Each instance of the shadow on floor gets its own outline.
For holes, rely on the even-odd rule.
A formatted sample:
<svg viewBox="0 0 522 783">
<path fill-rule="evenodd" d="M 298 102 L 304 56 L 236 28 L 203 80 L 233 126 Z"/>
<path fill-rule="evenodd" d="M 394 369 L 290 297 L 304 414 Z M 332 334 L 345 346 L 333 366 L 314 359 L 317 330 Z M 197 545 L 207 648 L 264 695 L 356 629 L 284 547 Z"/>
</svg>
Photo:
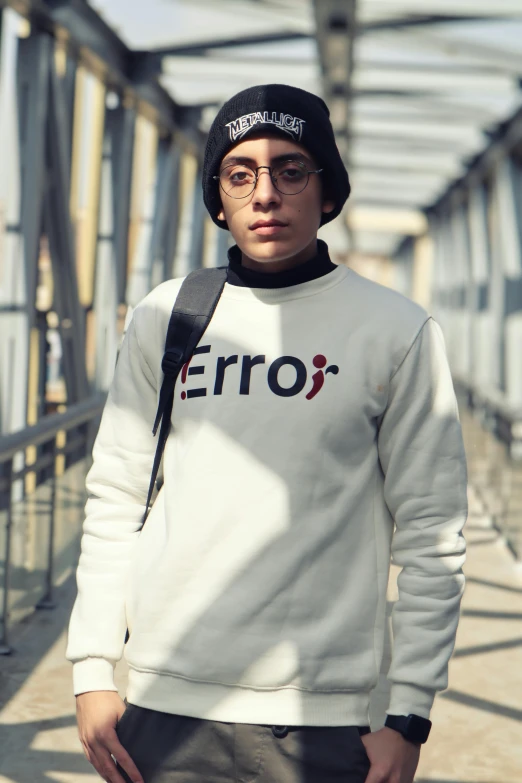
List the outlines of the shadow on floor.
<svg viewBox="0 0 522 783">
<path fill-rule="evenodd" d="M 75 577 L 74 572 L 65 580 L 63 584 L 55 588 L 54 595 L 56 608 L 52 610 L 36 610 L 15 626 L 12 631 L 11 642 L 13 650 L 11 655 L 0 658 L 1 667 L 0 674 L 0 710 L 10 701 L 58 639 L 67 626 L 76 594 Z"/>
<path fill-rule="evenodd" d="M 37 736 L 45 732 L 69 728 L 75 725 L 75 719 L 72 715 L 55 719 L 29 722 L 16 724 L 16 745 L 23 749 L 23 753 L 19 757 L 19 765 L 16 759 L 13 763 L 12 753 L 8 760 L 8 768 L 4 768 L 0 761 L 0 775 L 5 774 L 7 779 L 13 783 L 48 783 L 53 777 L 52 772 L 56 771 L 61 775 L 72 775 L 80 777 L 90 773 L 95 774 L 85 758 L 80 753 L 55 750 L 45 750 L 33 749 L 33 744 Z M 12 737 L 13 729 L 12 724 L 0 724 L 0 747 L 6 747 L 6 740 Z"/>
</svg>

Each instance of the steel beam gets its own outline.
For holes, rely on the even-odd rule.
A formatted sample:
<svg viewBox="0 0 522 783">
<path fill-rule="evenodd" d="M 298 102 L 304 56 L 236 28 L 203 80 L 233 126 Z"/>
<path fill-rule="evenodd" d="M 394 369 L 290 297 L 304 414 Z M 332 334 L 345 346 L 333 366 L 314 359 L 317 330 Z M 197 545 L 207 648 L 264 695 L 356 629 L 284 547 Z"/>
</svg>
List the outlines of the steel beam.
<svg viewBox="0 0 522 783">
<path fill-rule="evenodd" d="M 494 123 L 497 119 L 497 115 L 494 110 L 475 104 L 474 106 L 445 100 L 443 95 L 439 101 L 433 96 L 426 99 L 417 98 L 410 100 L 405 96 L 398 97 L 390 96 L 382 98 L 377 95 L 360 94 L 356 91 L 352 91 L 352 96 L 358 99 L 354 107 L 354 115 L 378 117 L 384 120 L 391 119 L 426 120 L 432 118 L 437 121 L 441 120 L 450 122 L 463 120 L 483 125 Z"/>
<path fill-rule="evenodd" d="M 69 127 L 70 131 L 67 150 L 67 158 L 69 162 L 69 167 L 71 166 L 72 158 L 73 134 L 74 102 L 75 104 L 76 86 L 77 62 L 72 57 L 66 54 L 65 67 L 65 72 L 61 77 L 62 85 L 62 89 L 66 111 L 69 119 Z"/>
<path fill-rule="evenodd" d="M 325 100 L 330 107 L 332 124 L 337 135 L 341 153 L 345 160 L 349 155 L 349 132 L 352 102 L 351 98 L 353 63 L 353 45 L 356 34 L 356 23 L 355 0 L 314 0 L 314 11 L 316 23 L 318 48 L 323 80 L 323 89 Z"/>
<path fill-rule="evenodd" d="M 505 16 L 492 13 L 490 14 L 475 15 L 449 14 L 411 14 L 404 16 L 372 21 L 364 23 L 359 29 L 361 35 L 376 32 L 422 27 L 433 27 L 441 24 L 454 23 L 463 23 L 505 21 Z"/>
<path fill-rule="evenodd" d="M 88 396 L 89 388 L 86 371 L 85 336 L 85 314 L 79 300 L 74 239 L 69 207 L 70 164 L 68 154 L 71 131 L 63 86 L 51 62 L 48 73 L 50 99 L 47 120 L 47 183 L 45 201 L 45 226 L 49 241 L 53 273 L 55 309 L 60 319 L 60 334 L 62 342 L 64 373 L 69 403 L 77 402 Z"/>
<path fill-rule="evenodd" d="M 458 75 L 474 75 L 481 74 L 488 77 L 492 72 L 508 73 L 518 75 L 520 71 L 520 60 L 513 59 L 511 65 L 505 64 L 498 64 L 482 61 L 477 57 L 476 61 L 455 61 L 448 55 L 444 62 L 438 63 L 428 63 L 405 61 L 388 61 L 376 59 L 369 57 L 358 59 L 357 66 L 361 68 L 381 69 L 387 71 L 399 69 L 404 72 L 421 73 L 450 73 Z M 423 57 L 423 52 L 419 52 L 419 56 Z"/>
<path fill-rule="evenodd" d="M 75 47 L 88 49 L 103 61 L 114 75 L 129 75 L 132 56 L 130 50 L 90 4 L 82 0 L 45 0 L 41 2 L 34 0 L 27 0 L 24 4 L 27 8 L 31 19 L 55 32 L 59 26 L 70 33 Z"/>
<path fill-rule="evenodd" d="M 522 404 L 522 375 L 520 371 L 520 347 L 522 336 L 522 238 L 520 217 L 521 199 L 521 173 L 509 155 L 505 155 L 496 168 L 495 189 L 497 211 L 495 218 L 497 263 L 501 261 L 501 270 L 497 273 L 500 279 L 498 285 L 502 286 L 501 273 L 503 277 L 503 293 L 498 291 L 498 299 L 503 303 L 502 318 L 500 327 L 501 345 L 501 359 L 505 394 L 509 403 L 519 408 Z"/>
<path fill-rule="evenodd" d="M 104 390 L 108 389 L 114 373 L 118 344 L 117 316 L 118 312 L 118 279 L 115 247 L 114 224 L 115 219 L 113 189 L 114 176 L 113 172 L 115 151 L 113 137 L 109 129 L 106 111 L 106 119 L 101 172 L 100 203 L 98 228 L 94 301 L 96 340 L 94 382 L 97 390 Z"/>
<path fill-rule="evenodd" d="M 490 353 L 491 358 L 490 375 L 490 385 L 499 390 L 505 392 L 506 388 L 505 367 L 504 359 L 505 355 L 505 306 L 506 290 L 503 251 L 503 239 L 501 230 L 500 206 L 498 172 L 495 173 L 491 187 L 488 191 L 488 209 L 492 256 L 492 265 L 490 283 L 491 320 L 489 340 L 491 344 Z"/>
<path fill-rule="evenodd" d="M 498 165 L 496 177 L 499 212 L 498 217 L 500 225 L 500 233 L 503 245 L 502 253 L 503 267 L 506 277 L 513 279 L 522 278 L 522 248 L 521 243 L 522 237 L 520 211 L 522 206 L 520 196 L 520 173 L 515 167 L 509 155 L 505 155 Z M 522 302 L 520 302 L 517 309 L 522 309 Z"/>
<path fill-rule="evenodd" d="M 22 182 L 22 199 L 21 222 L 24 245 L 27 302 L 30 328 L 34 327 L 39 251 L 42 223 L 43 199 L 46 175 L 45 148 L 46 127 L 49 108 L 49 77 L 53 51 L 53 40 L 47 33 L 38 33 L 20 42 L 18 63 Z"/>
<path fill-rule="evenodd" d="M 108 86 L 127 91 L 153 108 L 159 121 L 170 131 L 178 128 L 182 111 L 168 94 L 158 83 L 156 78 L 142 78 L 140 71 L 142 58 L 130 50 L 110 27 L 88 3 L 83 0 L 0 0 L 0 5 L 8 5 L 31 20 L 32 29 L 54 35 L 66 33 L 68 38 L 68 47 L 73 54 L 81 51 L 84 57 L 91 60 L 90 64 L 99 77 L 105 81 Z"/>
<path fill-rule="evenodd" d="M 297 40 L 308 40 L 316 38 L 314 34 L 295 30 L 268 33 L 229 38 L 222 38 L 193 42 L 189 44 L 174 44 L 170 46 L 159 47 L 146 52 L 136 53 L 143 58 L 158 56 L 193 56 L 198 57 L 205 56 L 209 51 L 270 43 L 284 43 Z M 402 29 L 431 26 L 446 23 L 482 21 L 500 21 L 506 18 L 492 14 L 479 16 L 422 14 L 412 15 L 368 22 L 357 26 L 357 36 L 361 36 L 378 31 Z M 335 2 L 334 12 L 340 13 L 347 12 L 346 3 Z M 321 0 L 320 6 L 326 6 L 325 0 Z"/>
<path fill-rule="evenodd" d="M 198 166 L 193 196 L 191 235 L 189 255 L 189 263 L 191 271 L 202 267 L 203 263 L 204 233 L 204 220 L 206 211 L 203 199 L 201 184 L 201 168 Z"/>
<path fill-rule="evenodd" d="M 117 286 L 118 303 L 123 304 L 126 300 L 126 295 L 128 260 L 128 236 L 130 209 L 133 157 L 135 136 L 136 112 L 133 108 L 127 108 L 120 106 L 115 109 L 106 111 L 106 132 L 110 137 L 113 182 L 112 191 L 114 220 L 113 225 L 115 263 Z"/>
<path fill-rule="evenodd" d="M 170 278 L 172 274 L 172 267 L 175 251 L 179 221 L 179 182 L 181 149 L 174 138 L 160 140 L 158 148 L 158 176 L 156 205 L 153 229 L 150 248 L 150 255 L 155 271 L 154 275 L 155 279 L 150 281 L 150 287 Z"/>
<path fill-rule="evenodd" d="M 449 38 L 440 34 L 438 35 L 429 30 L 418 30 L 407 36 L 403 36 L 400 40 L 405 49 L 415 47 L 421 51 L 435 51 L 447 58 L 448 65 L 455 61 L 458 68 L 458 58 L 467 56 L 480 58 L 484 67 L 489 69 L 490 62 L 493 68 L 503 68 L 516 72 L 517 66 L 520 70 L 522 62 L 521 56 L 499 46 L 494 46 L 460 38 Z M 456 54 L 447 55 L 448 47 L 454 47 Z M 487 20 L 483 20 L 485 25 Z"/>
<path fill-rule="evenodd" d="M 458 347 L 457 353 L 458 359 L 458 375 L 466 384 L 470 383 L 472 376 L 472 334 L 473 284 L 471 261 L 471 244 L 467 214 L 467 202 L 461 203 L 456 202 L 452 212 L 450 229 L 452 233 L 453 263 L 454 287 L 457 291 L 454 316 L 456 323 L 455 337 Z"/>
<path fill-rule="evenodd" d="M 471 304 L 472 314 L 471 352 L 472 370 L 471 382 L 473 388 L 487 387 L 490 382 L 490 365 L 488 345 L 490 331 L 488 327 L 491 318 L 489 296 L 489 290 L 491 271 L 491 253 L 488 227 L 487 198 L 486 188 L 483 183 L 477 183 L 470 190 L 468 210 L 471 270 L 473 291 Z"/>
<path fill-rule="evenodd" d="M 476 93 L 479 102 L 470 105 L 467 99 L 464 105 L 458 101 L 458 97 L 449 92 L 432 91 L 428 90 L 411 90 L 377 87 L 351 88 L 350 95 L 354 98 L 377 99 L 382 98 L 392 103 L 420 109 L 447 111 L 452 112 L 455 116 L 470 117 L 480 122 L 485 121 L 493 122 L 498 116 L 488 108 L 487 103 L 484 103 L 484 95 Z"/>
<path fill-rule="evenodd" d="M 140 55 L 154 55 L 162 57 L 167 56 L 200 56 L 205 55 L 207 51 L 212 50 L 250 46 L 258 44 L 275 43 L 284 43 L 297 40 L 313 39 L 313 33 L 306 33 L 298 31 L 275 31 L 271 33 L 264 33 L 245 36 L 240 36 L 229 38 L 220 38 L 212 40 L 201 41 L 183 45 L 175 45 L 153 49 Z"/>
<path fill-rule="evenodd" d="M 171 208 L 168 216 L 164 241 L 164 279 L 168 279 L 174 275 L 174 262 L 176 257 L 179 233 L 180 219 L 181 214 L 180 191 L 181 151 L 178 146 L 176 153 L 175 168 L 171 183 L 171 193 L 170 200 Z"/>
<path fill-rule="evenodd" d="M 10 8 L 0 10 L 1 27 L 0 34 L 0 148 L 2 152 L 0 159 L 0 372 L 0 432 L 9 432 L 23 428 L 26 424 L 27 406 L 29 326 L 29 316 L 34 314 L 27 302 L 25 265 L 21 219 L 22 172 L 20 162 L 20 141 L 17 78 L 18 48 L 18 19 Z"/>
<path fill-rule="evenodd" d="M 396 149 L 400 152 L 407 148 L 414 154 L 424 152 L 429 156 L 433 152 L 443 152 L 452 153 L 456 158 L 476 154 L 474 150 L 469 143 L 452 139 L 450 145 L 447 138 L 418 138 L 413 128 L 411 134 L 402 134 L 388 135 L 384 125 L 381 133 L 371 132 L 351 132 L 350 136 L 353 141 L 365 144 L 370 143 L 379 144 L 381 149 L 387 148 L 391 150 Z M 484 138 L 484 146 L 486 143 L 486 138 Z"/>
</svg>

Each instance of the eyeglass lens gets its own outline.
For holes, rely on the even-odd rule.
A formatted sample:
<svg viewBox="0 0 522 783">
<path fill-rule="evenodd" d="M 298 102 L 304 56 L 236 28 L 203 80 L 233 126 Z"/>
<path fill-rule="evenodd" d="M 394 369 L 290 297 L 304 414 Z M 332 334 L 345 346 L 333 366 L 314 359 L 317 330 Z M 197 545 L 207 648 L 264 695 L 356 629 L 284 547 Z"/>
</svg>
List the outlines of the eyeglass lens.
<svg viewBox="0 0 522 783">
<path fill-rule="evenodd" d="M 307 185 L 309 174 L 305 166 L 298 161 L 285 161 L 271 168 L 271 177 L 276 189 L 283 194 L 294 195 L 302 191 Z M 256 182 L 256 172 L 248 166 L 243 164 L 232 164 L 223 169 L 220 173 L 220 183 L 223 190 L 230 196 L 234 198 L 243 198 L 251 194 L 255 188 Z M 260 173 L 268 170 L 262 167 Z"/>
</svg>

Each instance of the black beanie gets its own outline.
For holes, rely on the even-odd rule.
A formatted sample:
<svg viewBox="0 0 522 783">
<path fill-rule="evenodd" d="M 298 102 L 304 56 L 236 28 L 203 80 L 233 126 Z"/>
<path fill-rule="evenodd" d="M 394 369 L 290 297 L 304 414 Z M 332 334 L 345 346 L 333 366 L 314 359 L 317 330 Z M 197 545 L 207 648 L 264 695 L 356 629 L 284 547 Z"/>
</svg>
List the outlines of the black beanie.
<svg viewBox="0 0 522 783">
<path fill-rule="evenodd" d="M 324 101 L 316 95 L 295 87 L 281 84 L 253 86 L 238 93 L 225 103 L 216 116 L 210 129 L 205 152 L 202 181 L 204 202 L 213 221 L 221 228 L 227 228 L 226 222 L 219 220 L 217 216 L 222 207 L 219 191 L 219 182 L 213 178 L 219 171 L 222 159 L 231 148 L 251 134 L 263 131 L 289 138 L 305 147 L 313 156 L 319 167 L 325 169 L 322 175 L 326 193 L 336 203 L 333 212 L 322 214 L 321 226 L 339 215 L 350 193 L 350 184 L 347 172 L 338 150 L 329 116 L 329 111 Z"/>
</svg>

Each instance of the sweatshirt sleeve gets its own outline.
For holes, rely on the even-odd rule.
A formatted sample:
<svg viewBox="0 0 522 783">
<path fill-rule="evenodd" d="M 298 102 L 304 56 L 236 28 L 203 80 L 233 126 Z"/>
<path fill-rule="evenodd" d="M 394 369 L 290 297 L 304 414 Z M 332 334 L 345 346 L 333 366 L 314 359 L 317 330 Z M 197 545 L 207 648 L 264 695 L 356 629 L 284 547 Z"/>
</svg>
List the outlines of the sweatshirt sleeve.
<svg viewBox="0 0 522 783">
<path fill-rule="evenodd" d="M 136 311 L 124 339 L 93 451 L 93 465 L 87 477 L 88 497 L 77 577 L 78 593 L 71 617 L 66 657 L 73 662 L 74 694 L 99 690 L 116 690 L 113 678 L 114 665 L 122 657 L 126 627 L 125 604 L 125 588 L 134 547 L 138 538 L 145 506 L 156 443 L 152 433 L 157 398 L 155 378 L 142 353 L 136 331 Z"/>
<path fill-rule="evenodd" d="M 388 404 L 380 426 L 378 444 L 381 464 L 385 477 L 384 490 L 386 502 L 396 524 L 392 544 L 392 562 L 402 568 L 398 580 L 399 596 L 391 615 L 394 639 L 392 661 L 388 677 L 391 683 L 391 695 L 388 714 L 429 716 L 435 693 L 446 688 L 448 663 L 453 650 L 464 583 L 462 568 L 465 556 L 465 544 L 462 531 L 467 515 L 467 481 L 465 456 L 456 402 L 441 330 L 430 317 L 426 322 L 391 380 Z"/>
</svg>

